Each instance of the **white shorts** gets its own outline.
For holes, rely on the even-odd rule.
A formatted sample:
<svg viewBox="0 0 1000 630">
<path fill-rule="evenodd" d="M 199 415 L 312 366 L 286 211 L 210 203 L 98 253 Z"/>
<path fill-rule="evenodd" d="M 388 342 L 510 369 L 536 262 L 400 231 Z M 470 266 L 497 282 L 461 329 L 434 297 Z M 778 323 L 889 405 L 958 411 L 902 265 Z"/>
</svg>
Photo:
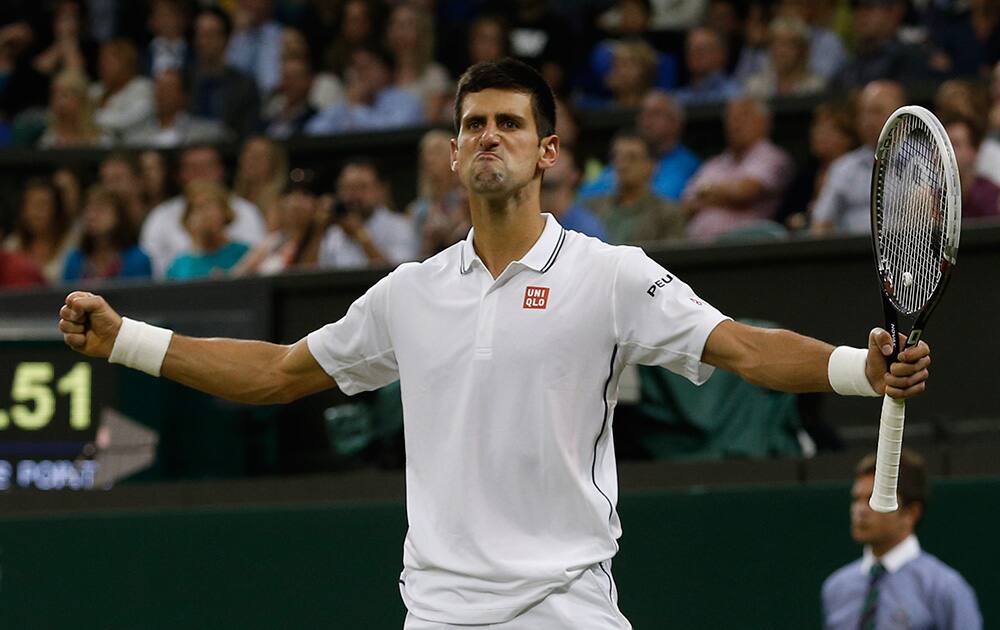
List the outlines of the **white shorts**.
<svg viewBox="0 0 1000 630">
<path fill-rule="evenodd" d="M 632 626 L 619 610 L 617 605 L 618 595 L 610 570 L 611 561 L 592 566 L 567 586 L 554 591 L 541 601 L 529 608 L 513 619 L 503 623 L 479 625 L 457 625 L 428 621 L 407 613 L 403 630 L 474 630 L 478 629 L 519 630 L 631 630 Z"/>
</svg>

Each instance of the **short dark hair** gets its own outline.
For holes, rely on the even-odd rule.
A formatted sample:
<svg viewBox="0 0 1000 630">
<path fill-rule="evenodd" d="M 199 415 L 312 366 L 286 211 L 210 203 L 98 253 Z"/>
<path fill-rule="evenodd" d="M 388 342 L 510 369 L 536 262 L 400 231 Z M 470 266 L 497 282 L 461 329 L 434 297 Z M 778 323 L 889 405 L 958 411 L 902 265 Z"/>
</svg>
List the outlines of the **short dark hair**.
<svg viewBox="0 0 1000 630">
<path fill-rule="evenodd" d="M 970 135 L 970 141 L 977 150 L 982 143 L 984 136 L 983 128 L 973 119 L 968 116 L 957 114 L 952 114 L 943 117 L 941 122 L 945 128 L 954 125 L 960 125 L 965 126 Z"/>
<path fill-rule="evenodd" d="M 213 5 L 202 8 L 198 13 L 199 17 L 201 15 L 207 14 L 212 16 L 219 20 L 222 24 L 225 36 L 227 40 L 231 37 L 233 26 L 231 16 L 223 10 L 216 6 Z"/>
<path fill-rule="evenodd" d="M 899 467 L 897 493 L 904 507 L 918 502 L 924 508 L 929 498 L 929 483 L 926 463 L 923 457 L 911 450 L 904 448 L 901 453 Z M 875 474 L 876 455 L 872 452 L 860 460 L 855 469 L 855 477 L 861 477 Z"/>
<path fill-rule="evenodd" d="M 365 156 L 358 156 L 352 158 L 344 163 L 338 174 L 338 179 L 347 169 L 351 167 L 368 169 L 372 171 L 379 182 L 383 181 L 382 173 L 377 163 L 372 158 Z"/>
<path fill-rule="evenodd" d="M 532 109 L 539 139 L 555 133 L 556 116 L 555 99 L 551 88 L 538 71 L 523 62 L 510 58 L 499 60 L 482 62 L 469 67 L 459 80 L 455 101 L 454 117 L 455 133 L 460 131 L 463 101 L 466 94 L 479 92 L 491 88 L 514 91 L 531 95 Z"/>
<path fill-rule="evenodd" d="M 655 161 L 657 153 L 654 146 L 634 128 L 626 128 L 618 131 L 614 134 L 609 145 L 612 146 L 619 140 L 629 140 L 638 142 L 645 148 L 648 157 L 651 161 Z"/>
</svg>

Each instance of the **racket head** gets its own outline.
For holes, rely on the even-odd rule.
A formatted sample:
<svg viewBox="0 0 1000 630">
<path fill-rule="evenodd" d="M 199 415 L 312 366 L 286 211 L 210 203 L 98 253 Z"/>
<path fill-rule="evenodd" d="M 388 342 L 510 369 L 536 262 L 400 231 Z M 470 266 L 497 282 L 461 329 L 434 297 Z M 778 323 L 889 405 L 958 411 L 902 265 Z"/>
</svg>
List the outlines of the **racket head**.
<svg viewBox="0 0 1000 630">
<path fill-rule="evenodd" d="M 934 114 L 922 107 L 910 105 L 896 110 L 883 126 L 877 145 L 872 177 L 871 214 L 873 247 L 885 302 L 900 315 L 916 320 L 912 329 L 920 330 L 943 291 L 957 258 L 961 224 L 961 186 L 955 153 L 944 127 Z"/>
</svg>

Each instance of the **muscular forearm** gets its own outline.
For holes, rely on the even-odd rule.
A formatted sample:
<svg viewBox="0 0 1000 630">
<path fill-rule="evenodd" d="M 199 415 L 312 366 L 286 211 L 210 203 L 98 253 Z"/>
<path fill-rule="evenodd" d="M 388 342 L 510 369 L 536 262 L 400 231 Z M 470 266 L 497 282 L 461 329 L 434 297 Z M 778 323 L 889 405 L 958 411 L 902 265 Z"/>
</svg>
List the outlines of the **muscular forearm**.
<svg viewBox="0 0 1000 630">
<path fill-rule="evenodd" d="M 719 326 L 733 328 L 726 344 L 707 344 L 703 361 L 716 366 L 734 372 L 752 384 L 771 389 L 795 393 L 808 392 L 832 392 L 827 370 L 830 355 L 833 349 L 831 345 L 787 330 L 759 328 L 733 322 L 725 322 Z"/>
<path fill-rule="evenodd" d="M 162 376 L 207 393 L 238 402 L 253 404 L 269 404 L 289 402 L 309 393 L 330 387 L 334 384 L 326 375 L 315 371 L 290 373 L 287 366 L 292 363 L 292 354 L 308 350 L 303 347 L 279 345 L 265 342 L 217 338 L 207 339 L 186 337 L 174 334 L 161 369 Z"/>
</svg>

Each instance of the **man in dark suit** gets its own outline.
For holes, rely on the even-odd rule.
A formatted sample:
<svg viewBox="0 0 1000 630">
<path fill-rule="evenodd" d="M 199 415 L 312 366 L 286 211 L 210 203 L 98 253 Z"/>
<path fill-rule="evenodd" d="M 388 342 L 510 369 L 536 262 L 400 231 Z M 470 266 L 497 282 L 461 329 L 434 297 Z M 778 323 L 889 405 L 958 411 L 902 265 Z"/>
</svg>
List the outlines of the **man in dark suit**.
<svg viewBox="0 0 1000 630">
<path fill-rule="evenodd" d="M 221 10 L 213 7 L 201 10 L 196 17 L 194 42 L 195 58 L 190 80 L 192 90 L 189 111 L 196 116 L 220 121 L 232 131 L 241 136 L 256 132 L 259 126 L 259 98 L 256 84 L 252 78 L 227 64 L 225 53 L 232 26 L 229 16 Z"/>
</svg>

